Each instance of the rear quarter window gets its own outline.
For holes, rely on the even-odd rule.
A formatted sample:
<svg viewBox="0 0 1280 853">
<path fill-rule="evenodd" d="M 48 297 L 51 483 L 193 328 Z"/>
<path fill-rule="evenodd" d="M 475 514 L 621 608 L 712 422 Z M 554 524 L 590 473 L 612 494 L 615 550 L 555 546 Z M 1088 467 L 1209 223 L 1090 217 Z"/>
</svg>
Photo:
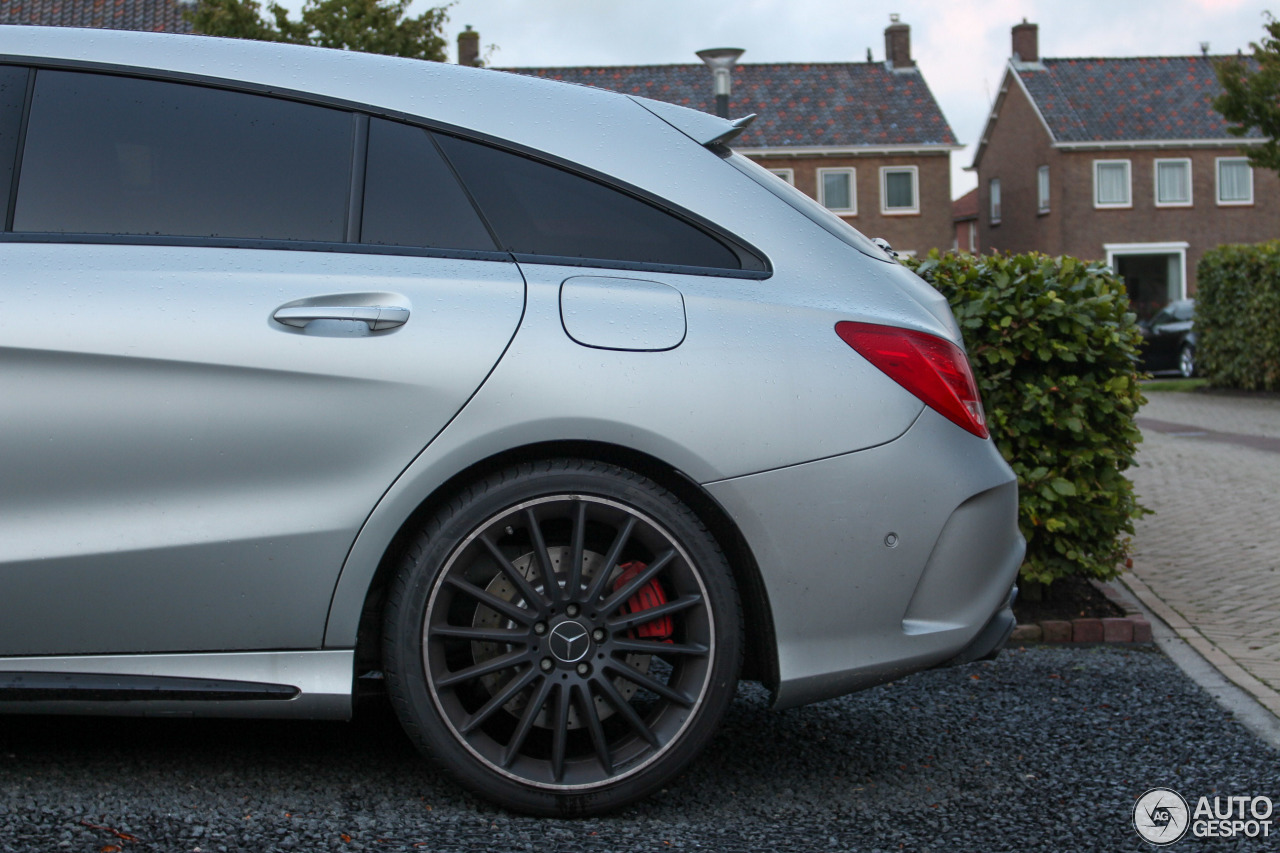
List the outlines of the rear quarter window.
<svg viewBox="0 0 1280 853">
<path fill-rule="evenodd" d="M 354 118 L 347 112 L 269 97 L 185 84 L 90 73 L 42 70 L 37 73 L 24 149 L 13 223 L 13 231 L 267 239 L 336 242 L 344 240 L 350 180 Z"/>
<path fill-rule="evenodd" d="M 437 133 L 436 138 L 493 229 L 504 249 L 516 254 L 660 264 L 737 270 L 743 267 L 738 255 L 715 236 L 652 204 L 595 181 L 548 164 L 482 144 Z"/>
</svg>

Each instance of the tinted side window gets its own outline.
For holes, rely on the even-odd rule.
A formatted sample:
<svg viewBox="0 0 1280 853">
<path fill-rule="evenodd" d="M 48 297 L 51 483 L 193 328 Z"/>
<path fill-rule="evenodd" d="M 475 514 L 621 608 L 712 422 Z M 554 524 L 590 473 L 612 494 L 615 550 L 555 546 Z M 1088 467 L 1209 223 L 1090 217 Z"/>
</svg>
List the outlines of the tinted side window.
<svg viewBox="0 0 1280 853">
<path fill-rule="evenodd" d="M 24 103 L 28 76 L 28 69 L 15 66 L 0 66 L 0 228 L 7 212 L 14 164 L 17 152 L 18 135 L 20 131 L 22 107 Z"/>
<path fill-rule="evenodd" d="M 14 231 L 162 235 L 326 241 L 344 241 L 352 149 L 353 117 L 344 112 L 267 97 L 168 82 L 57 71 L 38 71 L 28 126 L 14 220 Z"/>
<path fill-rule="evenodd" d="M 546 164 L 480 144 L 439 134 L 435 135 L 507 251 L 518 253 L 735 269 L 742 268 L 737 255 L 718 240 L 698 228 L 647 203 L 593 181 Z"/>
<path fill-rule="evenodd" d="M 484 225 L 426 131 L 412 126 L 375 118 L 370 123 L 361 236 L 361 242 L 375 244 L 493 251 L 497 248 Z"/>
</svg>

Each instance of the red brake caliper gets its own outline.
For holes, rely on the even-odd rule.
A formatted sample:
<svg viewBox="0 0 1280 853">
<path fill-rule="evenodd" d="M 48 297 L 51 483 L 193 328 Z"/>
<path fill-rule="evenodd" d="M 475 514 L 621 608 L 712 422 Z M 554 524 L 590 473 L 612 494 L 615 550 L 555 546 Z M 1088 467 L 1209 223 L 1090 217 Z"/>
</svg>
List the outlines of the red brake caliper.
<svg viewBox="0 0 1280 853">
<path fill-rule="evenodd" d="M 623 610 L 629 614 L 635 614 L 667 603 L 667 597 L 658 581 L 654 578 L 644 585 L 623 604 Z M 670 616 L 662 616 L 636 626 L 628 631 L 629 637 L 671 642 L 673 631 L 673 623 Z M 623 587 L 646 568 L 646 564 L 638 561 L 630 561 L 619 566 L 623 571 L 613 584 L 614 592 Z"/>
</svg>

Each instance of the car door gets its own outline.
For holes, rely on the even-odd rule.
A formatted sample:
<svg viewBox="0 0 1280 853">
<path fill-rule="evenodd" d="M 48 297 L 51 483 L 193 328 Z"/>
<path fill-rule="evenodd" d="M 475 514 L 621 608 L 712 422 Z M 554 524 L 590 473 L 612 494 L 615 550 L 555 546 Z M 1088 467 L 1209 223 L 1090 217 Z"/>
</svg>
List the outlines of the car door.
<svg viewBox="0 0 1280 853">
<path fill-rule="evenodd" d="M 520 321 L 525 289 L 518 267 L 493 244 L 460 189 L 411 133 L 350 112 L 255 94 L 168 81 L 43 69 L 34 73 L 14 192 L 0 244 L 0 637 L 0 655 L 318 648 L 338 572 L 362 522 L 394 479 L 466 403 L 498 361 Z"/>
</svg>

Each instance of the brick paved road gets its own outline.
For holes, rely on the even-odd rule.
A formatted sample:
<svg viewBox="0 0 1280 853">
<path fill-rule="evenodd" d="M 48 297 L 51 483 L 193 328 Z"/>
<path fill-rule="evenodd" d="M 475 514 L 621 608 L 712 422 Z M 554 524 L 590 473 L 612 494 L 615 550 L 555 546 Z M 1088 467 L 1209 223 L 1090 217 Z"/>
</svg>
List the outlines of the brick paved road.
<svg viewBox="0 0 1280 853">
<path fill-rule="evenodd" d="M 1152 392 L 1138 419 L 1145 439 L 1138 452 L 1139 468 L 1129 471 L 1143 504 L 1156 513 L 1138 521 L 1133 570 L 1123 578 L 1145 603 L 1224 674 L 1280 717 L 1280 399 L 1196 393 Z"/>
</svg>

